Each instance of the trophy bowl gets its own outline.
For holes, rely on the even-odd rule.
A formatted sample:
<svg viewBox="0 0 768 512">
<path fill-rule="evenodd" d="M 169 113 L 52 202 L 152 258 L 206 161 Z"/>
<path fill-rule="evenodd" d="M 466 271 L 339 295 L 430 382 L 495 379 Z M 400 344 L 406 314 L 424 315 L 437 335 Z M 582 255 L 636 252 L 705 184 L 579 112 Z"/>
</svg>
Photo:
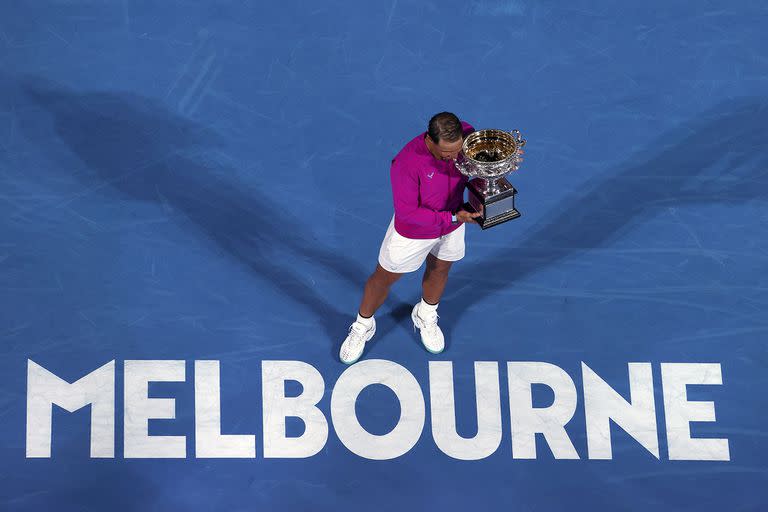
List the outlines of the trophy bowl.
<svg viewBox="0 0 768 512">
<path fill-rule="evenodd" d="M 464 156 L 457 166 L 458 170 L 469 177 L 474 177 L 493 181 L 513 171 L 518 169 L 521 161 L 519 152 L 526 143 L 517 129 L 511 132 L 495 129 L 486 129 L 473 132 L 464 140 L 460 157 Z"/>
<path fill-rule="evenodd" d="M 520 212 L 514 208 L 514 197 L 517 191 L 503 176 L 517 170 L 522 160 L 520 153 L 526 143 L 519 130 L 507 131 L 496 129 L 486 129 L 473 132 L 464 140 L 461 153 L 455 162 L 456 168 L 463 174 L 471 178 L 467 185 L 469 192 L 468 207 L 483 215 L 476 220 L 483 229 L 520 217 Z"/>
</svg>

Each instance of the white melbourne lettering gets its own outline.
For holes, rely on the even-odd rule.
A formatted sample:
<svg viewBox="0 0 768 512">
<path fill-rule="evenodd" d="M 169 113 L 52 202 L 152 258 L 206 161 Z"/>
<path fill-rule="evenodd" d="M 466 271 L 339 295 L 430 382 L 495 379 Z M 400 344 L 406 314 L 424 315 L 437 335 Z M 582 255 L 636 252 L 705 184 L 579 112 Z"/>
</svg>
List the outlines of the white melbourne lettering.
<svg viewBox="0 0 768 512">
<path fill-rule="evenodd" d="M 387 360 L 367 360 L 346 368 L 328 394 L 323 376 L 312 364 L 296 361 L 262 361 L 263 458 L 304 458 L 344 448 L 363 458 L 381 460 L 402 456 L 427 437 L 422 436 L 426 413 L 423 387 L 428 390 L 433 440 L 441 452 L 457 460 L 479 460 L 493 455 L 532 460 L 541 454 L 538 433 L 556 459 L 580 459 L 579 452 L 570 437 L 580 424 L 586 426 L 586 446 L 578 446 L 586 459 L 613 459 L 610 422 L 623 430 L 654 458 L 660 458 L 652 363 L 627 363 L 628 397 L 622 396 L 586 364 L 581 363 L 581 391 L 564 369 L 547 362 L 510 362 L 506 363 L 509 418 L 502 418 L 499 366 L 498 362 L 474 362 L 474 391 L 477 431 L 471 438 L 459 435 L 455 424 L 467 405 L 465 400 L 455 401 L 454 385 L 466 396 L 468 384 L 454 382 L 454 362 L 444 361 L 428 363 L 428 381 L 421 384 L 407 368 Z M 186 436 L 149 435 L 149 422 L 156 419 L 176 419 L 175 397 L 148 397 L 150 382 L 179 382 L 184 393 L 194 394 L 195 458 L 256 458 L 255 433 L 222 434 L 219 361 L 129 360 L 122 362 L 123 379 L 115 379 L 116 364 L 113 360 L 70 384 L 32 360 L 27 361 L 26 457 L 50 458 L 54 447 L 53 404 L 71 413 L 90 404 L 90 457 L 115 457 L 115 402 L 116 382 L 123 382 L 123 457 L 128 458 L 186 458 Z M 661 363 L 661 383 L 669 460 L 730 460 L 728 439 L 691 437 L 690 422 L 715 422 L 715 402 L 687 400 L 686 385 L 722 385 L 720 363 Z M 362 390 L 374 383 L 389 387 L 399 401 L 401 413 L 392 431 L 377 436 L 365 430 L 357 418 L 356 405 Z M 549 387 L 554 397 L 549 406 L 534 406 L 534 385 Z M 305 430 L 299 437 L 286 436 L 286 418 L 299 418 Z M 497 454 L 504 432 L 511 432 L 512 454 Z M 302 389 L 298 396 L 285 396 L 285 381 L 298 381 Z M 573 421 L 582 391 L 584 421 Z M 237 425 L 237 410 L 228 410 L 226 424 Z M 331 422 L 339 442 L 327 448 Z M 253 402 L 249 400 L 239 413 L 251 417 Z M 187 364 L 194 368 L 194 383 L 186 381 Z"/>
</svg>

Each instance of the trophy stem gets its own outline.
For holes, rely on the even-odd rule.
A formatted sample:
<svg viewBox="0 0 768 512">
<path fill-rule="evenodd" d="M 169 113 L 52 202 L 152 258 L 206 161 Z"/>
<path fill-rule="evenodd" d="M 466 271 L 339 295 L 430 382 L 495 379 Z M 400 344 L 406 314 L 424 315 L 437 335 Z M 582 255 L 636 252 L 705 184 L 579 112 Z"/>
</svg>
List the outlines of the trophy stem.
<svg viewBox="0 0 768 512">
<path fill-rule="evenodd" d="M 496 194 L 500 192 L 500 189 L 497 183 L 498 178 L 487 178 L 485 179 L 486 183 L 486 189 L 489 194 Z"/>
</svg>

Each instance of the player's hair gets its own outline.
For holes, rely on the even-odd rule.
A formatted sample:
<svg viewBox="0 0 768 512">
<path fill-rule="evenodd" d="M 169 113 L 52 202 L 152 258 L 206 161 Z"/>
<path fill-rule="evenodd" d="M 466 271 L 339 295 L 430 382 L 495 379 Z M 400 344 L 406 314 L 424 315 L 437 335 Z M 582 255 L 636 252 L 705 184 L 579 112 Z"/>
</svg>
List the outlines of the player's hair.
<svg viewBox="0 0 768 512">
<path fill-rule="evenodd" d="M 448 112 L 442 112 L 433 116 L 430 120 L 428 126 L 428 134 L 434 143 L 439 143 L 441 139 L 449 142 L 453 142 L 458 140 L 462 137 L 463 133 L 461 122 L 455 114 Z"/>
</svg>

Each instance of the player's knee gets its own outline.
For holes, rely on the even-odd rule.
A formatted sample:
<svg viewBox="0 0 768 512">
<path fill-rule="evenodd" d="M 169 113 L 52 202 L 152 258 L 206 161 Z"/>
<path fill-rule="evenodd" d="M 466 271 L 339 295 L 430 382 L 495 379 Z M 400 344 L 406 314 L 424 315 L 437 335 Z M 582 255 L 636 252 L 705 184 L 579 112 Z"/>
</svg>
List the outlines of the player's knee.
<svg viewBox="0 0 768 512">
<path fill-rule="evenodd" d="M 428 271 L 440 274 L 446 274 L 451 270 L 452 262 L 441 260 L 434 258 L 430 263 L 427 268 Z"/>
<path fill-rule="evenodd" d="M 386 270 L 378 264 L 376 270 L 373 274 L 370 279 L 374 281 L 377 284 L 381 286 L 389 287 L 397 281 L 402 275 L 402 274 L 391 272 Z"/>
</svg>

